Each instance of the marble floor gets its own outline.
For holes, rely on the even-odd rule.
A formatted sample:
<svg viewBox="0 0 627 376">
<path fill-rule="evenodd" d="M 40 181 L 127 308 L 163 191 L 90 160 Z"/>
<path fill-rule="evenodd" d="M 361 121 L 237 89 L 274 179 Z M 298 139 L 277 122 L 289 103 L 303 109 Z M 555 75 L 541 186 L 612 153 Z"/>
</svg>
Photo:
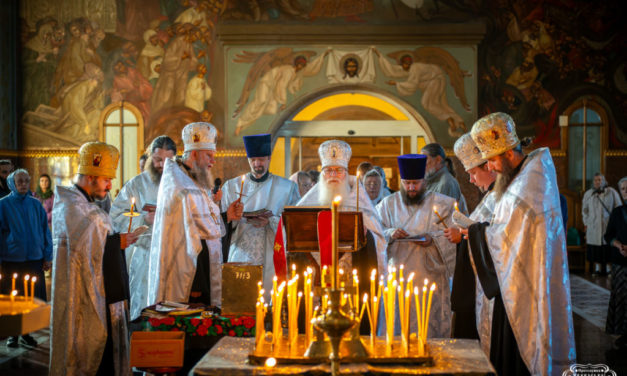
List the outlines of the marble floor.
<svg viewBox="0 0 627 376">
<path fill-rule="evenodd" d="M 586 274 L 571 274 L 571 296 L 573 307 L 573 316 L 578 364 L 606 364 L 618 375 L 627 375 L 627 352 L 624 348 L 621 352 L 613 346 L 616 337 L 604 333 L 604 327 L 611 280 L 607 277 L 596 277 Z M 8 348 L 6 344 L 6 339 L 0 339 L 0 374 L 4 376 L 47 375 L 49 350 L 49 329 L 44 329 L 32 334 L 40 344 L 37 348 L 29 349 L 21 347 L 16 349 Z"/>
</svg>

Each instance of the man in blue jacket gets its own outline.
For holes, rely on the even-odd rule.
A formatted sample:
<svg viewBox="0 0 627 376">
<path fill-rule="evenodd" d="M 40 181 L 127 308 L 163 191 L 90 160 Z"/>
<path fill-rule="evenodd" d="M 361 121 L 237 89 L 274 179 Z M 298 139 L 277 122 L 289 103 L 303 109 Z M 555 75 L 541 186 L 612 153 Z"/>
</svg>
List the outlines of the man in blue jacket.
<svg viewBox="0 0 627 376">
<path fill-rule="evenodd" d="M 7 180 L 11 193 L 0 200 L 0 267 L 4 276 L 0 289 L 6 293 L 10 288 L 10 281 L 13 274 L 17 272 L 17 280 L 21 283 L 16 283 L 17 294 L 23 295 L 23 280 L 26 275 L 37 277 L 35 285 L 35 296 L 47 302 L 44 271 L 51 269 L 52 251 L 51 234 L 47 222 L 46 212 L 40 202 L 29 194 L 30 175 L 25 169 L 18 169 L 10 175 Z M 18 347 L 20 343 L 32 347 L 37 346 L 35 339 L 29 335 L 23 335 L 18 344 L 18 337 L 10 337 L 7 343 L 8 347 Z"/>
</svg>

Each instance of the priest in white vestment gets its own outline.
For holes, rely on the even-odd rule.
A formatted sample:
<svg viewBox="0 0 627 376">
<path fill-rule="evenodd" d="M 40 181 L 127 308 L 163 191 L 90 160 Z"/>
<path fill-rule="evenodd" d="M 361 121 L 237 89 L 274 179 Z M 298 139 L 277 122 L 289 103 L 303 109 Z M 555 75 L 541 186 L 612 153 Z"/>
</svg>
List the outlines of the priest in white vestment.
<svg viewBox="0 0 627 376">
<path fill-rule="evenodd" d="M 576 360 L 566 243 L 555 169 L 549 149 L 539 148 L 528 154 L 524 153 L 516 132 L 513 119 L 505 113 L 493 113 L 478 120 L 473 126 L 471 134 L 484 159 L 488 160 L 488 168 L 498 174 L 493 191 L 495 204 L 491 221 L 471 225 L 468 230 L 468 238 L 478 276 L 486 296 L 494 298 L 491 334 L 490 359 L 498 374 L 563 375 Z"/>
<path fill-rule="evenodd" d="M 297 206 L 325 206 L 330 207 L 332 199 L 338 195 L 342 197 L 339 211 L 355 211 L 357 204 L 357 189 L 355 183 L 360 184 L 359 193 L 359 211 L 362 212 L 365 229 L 370 232 L 375 254 L 362 255 L 356 256 L 362 269 L 368 268 L 360 273 L 360 281 L 368 281 L 370 269 L 374 268 L 378 270 L 379 275 L 387 275 L 387 260 L 386 251 L 387 243 L 383 235 L 383 229 L 372 204 L 363 186 L 358 180 L 348 174 L 348 165 L 352 152 L 350 147 L 346 142 L 338 140 L 330 140 L 321 144 L 318 151 L 322 167 L 322 171 L 318 183 L 298 202 Z M 347 253 L 340 258 L 339 263 L 340 267 L 346 270 L 350 270 L 354 267 L 351 253 Z M 313 255 L 318 265 L 320 264 L 319 253 L 314 253 Z"/>
<path fill-rule="evenodd" d="M 163 135 L 154 139 L 149 148 L 150 155 L 146 166 L 146 170 L 128 181 L 122 188 L 112 204 L 110 214 L 114 228 L 117 232 L 124 233 L 128 231 L 130 217 L 123 215 L 130 210 L 132 199 L 134 199 L 134 211 L 140 215 L 133 218 L 130 229 L 134 230 L 141 226 L 149 226 L 148 230 L 142 234 L 135 244 L 127 248 L 125 254 L 129 276 L 130 302 L 130 316 L 132 321 L 140 316 L 142 309 L 148 306 L 147 299 L 148 277 L 149 259 L 153 228 L 159 185 L 163 172 L 165 160 L 176 156 L 176 144 L 170 137 Z"/>
<path fill-rule="evenodd" d="M 451 215 L 454 209 L 455 200 L 442 194 L 426 191 L 424 184 L 424 178 L 427 156 L 416 154 L 408 154 L 397 157 L 401 179 L 401 190 L 385 198 L 377 205 L 376 209 L 384 229 L 385 239 L 389 242 L 388 249 L 389 264 L 398 269 L 403 264 L 405 277 L 414 272 L 414 281 L 418 287 L 425 278 L 436 284 L 428 327 L 428 337 L 449 337 L 451 331 L 450 279 L 453 275 L 455 265 L 456 247 L 445 238 L 443 231 L 445 227 L 453 225 Z M 417 329 L 417 323 L 414 304 L 412 305 L 410 316 L 410 331 L 414 333 Z M 414 236 L 419 236 L 423 239 L 409 240 Z M 400 336 L 400 325 L 395 330 Z"/>
<path fill-rule="evenodd" d="M 210 170 L 215 162 L 214 158 L 217 132 L 212 124 L 201 122 L 187 124 L 182 132 L 184 151 L 182 158 L 167 159 L 159 189 L 150 256 L 148 286 L 148 304 L 153 304 L 163 301 L 188 302 L 198 302 L 206 305 L 221 306 L 221 289 L 222 243 L 221 239 L 225 232 L 219 208 L 212 199 Z M 232 217 L 239 204 L 235 202 L 226 215 Z"/>
<path fill-rule="evenodd" d="M 261 134 L 243 137 L 245 147 L 251 171 L 245 174 L 229 180 L 223 185 L 221 204 L 224 213 L 230 205 L 241 200 L 244 215 L 228 222 L 227 229 L 230 235 L 230 243 L 228 255 L 228 262 L 239 262 L 263 266 L 263 287 L 266 293 L 266 300 L 270 302 L 270 294 L 272 287 L 272 280 L 275 274 L 273 261 L 274 243 L 280 217 L 286 205 L 294 205 L 300 198 L 297 185 L 289 180 L 270 173 L 269 168 L 272 149 L 270 134 Z"/>
</svg>

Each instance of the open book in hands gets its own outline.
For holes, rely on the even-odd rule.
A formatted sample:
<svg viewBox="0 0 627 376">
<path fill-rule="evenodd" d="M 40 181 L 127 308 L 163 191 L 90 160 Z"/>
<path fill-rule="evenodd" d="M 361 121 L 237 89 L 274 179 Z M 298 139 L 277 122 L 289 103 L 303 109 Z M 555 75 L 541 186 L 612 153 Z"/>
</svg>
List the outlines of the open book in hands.
<svg viewBox="0 0 627 376">
<path fill-rule="evenodd" d="M 241 217 L 250 218 L 268 218 L 272 216 L 273 216 L 273 212 L 267 209 L 260 209 L 255 211 L 249 212 L 244 212 Z"/>
<path fill-rule="evenodd" d="M 460 228 L 465 229 L 469 228 L 469 226 L 476 222 L 472 220 L 468 217 L 462 213 L 458 211 L 454 211 L 452 216 L 452 220 L 455 225 Z"/>
<path fill-rule="evenodd" d="M 424 234 L 420 234 L 418 235 L 408 236 L 408 237 L 396 239 L 396 241 L 403 242 L 425 242 L 427 239 Z"/>
</svg>

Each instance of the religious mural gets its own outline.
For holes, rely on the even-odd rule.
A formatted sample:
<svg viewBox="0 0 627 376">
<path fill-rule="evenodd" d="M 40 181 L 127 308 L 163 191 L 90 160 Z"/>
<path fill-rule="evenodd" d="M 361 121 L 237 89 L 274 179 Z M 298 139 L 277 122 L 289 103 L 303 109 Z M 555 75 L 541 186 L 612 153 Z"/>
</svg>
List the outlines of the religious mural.
<svg viewBox="0 0 627 376">
<path fill-rule="evenodd" d="M 378 48 L 373 46 L 351 50 L 345 48 L 337 49 L 333 46 L 311 50 L 300 50 L 294 47 L 283 47 L 267 51 L 251 45 L 250 50 L 235 47 L 228 51 L 227 56 L 233 55 L 231 62 L 249 65 L 244 84 L 240 84 L 244 72 L 237 66 L 232 66 L 227 75 L 228 98 L 234 97 L 232 91 L 242 90 L 228 124 L 227 136 L 231 136 L 230 145 L 241 145 L 241 135 L 266 131 L 271 128 L 276 114 L 285 109 L 290 102 L 312 91 L 338 84 L 354 84 L 373 85 L 392 91 L 421 112 L 428 119 L 433 131 L 445 141 L 447 137 L 453 141 L 468 130 L 467 124 L 471 125 L 475 117 L 467 98 L 472 91 L 472 78 L 474 54 L 471 48 L 450 48 L 451 52 L 439 47 L 425 47 L 415 48 L 386 46 L 381 48 L 391 52 L 380 52 Z M 460 66 L 460 61 L 464 61 L 464 70 Z M 323 73 L 319 72 L 326 66 Z"/>
<path fill-rule="evenodd" d="M 437 139 L 450 146 L 457 135 L 469 129 L 475 119 L 488 112 L 504 111 L 513 115 L 523 136 L 535 136 L 537 145 L 560 147 L 558 116 L 576 99 L 587 93 L 601 99 L 610 119 L 610 148 L 624 148 L 627 144 L 627 84 L 625 62 L 625 28 L 620 21 L 619 1 L 591 3 L 581 0 L 461 0 L 203 0 L 25 0 L 20 2 L 19 67 L 21 78 L 18 118 L 24 148 L 77 147 L 85 141 L 97 138 L 100 113 L 106 105 L 123 100 L 136 106 L 144 118 L 146 143 L 163 132 L 177 136 L 185 121 L 214 120 L 222 131 L 220 147 L 240 147 L 242 134 L 267 131 L 273 120 L 297 98 L 328 85 L 346 84 L 377 85 L 413 105 L 432 125 Z M 253 46 L 227 47 L 224 59 L 215 60 L 219 23 L 235 24 L 260 23 L 297 25 L 318 24 L 349 25 L 398 25 L 454 23 L 484 19 L 488 31 L 477 53 L 469 47 L 402 45 L 368 46 L 361 45 Z M 216 92 L 214 83 L 224 81 L 225 92 Z M 9 104 L 1 103 L 4 114 Z"/>
</svg>

